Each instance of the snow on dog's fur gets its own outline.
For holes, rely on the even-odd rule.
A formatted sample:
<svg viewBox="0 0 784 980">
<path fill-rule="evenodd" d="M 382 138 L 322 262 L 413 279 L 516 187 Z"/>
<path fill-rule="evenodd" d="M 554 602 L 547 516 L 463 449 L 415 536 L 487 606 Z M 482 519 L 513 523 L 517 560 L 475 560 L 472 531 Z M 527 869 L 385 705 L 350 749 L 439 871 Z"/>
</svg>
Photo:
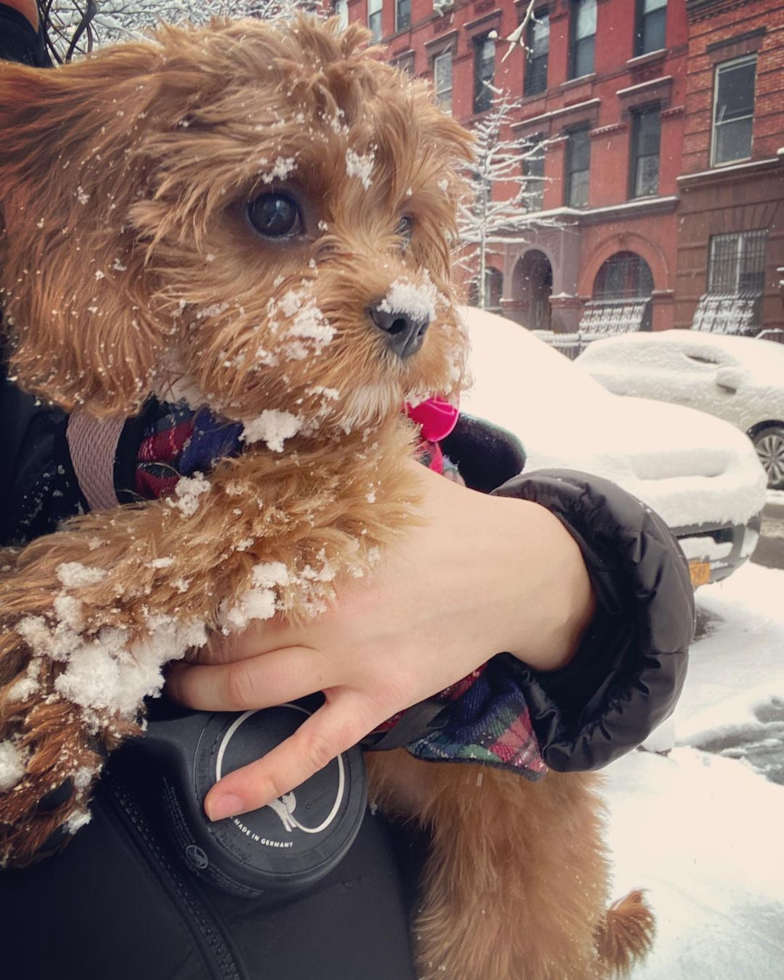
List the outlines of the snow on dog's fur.
<svg viewBox="0 0 784 980">
<path fill-rule="evenodd" d="M 49 73 L 13 66 L 0 67 L 0 188 L 3 309 L 11 373 L 22 387 L 66 409 L 101 419 L 134 414 L 149 396 L 182 397 L 245 425 L 246 452 L 180 484 L 172 498 L 76 517 L 62 530 L 2 556 L 0 580 L 0 843 L 3 861 L 27 863 L 59 826 L 75 831 L 83 822 L 102 754 L 139 729 L 140 699 L 161 686 L 161 668 L 220 630 L 226 633 L 280 611 L 293 618 L 319 613 L 343 576 L 369 570 L 375 554 L 418 517 L 418 499 L 405 463 L 412 451 L 413 429 L 399 411 L 403 402 L 458 392 L 464 383 L 465 338 L 456 313 L 449 249 L 460 185 L 454 169 L 470 157 L 470 137 L 435 107 L 427 89 L 365 53 L 367 32 L 299 19 L 287 23 L 221 22 L 202 29 L 162 29 L 149 41 L 108 50 Z M 644 924 L 623 937 L 624 905 L 605 920 L 608 869 L 600 840 L 600 817 L 591 777 L 547 775 L 539 784 L 489 769 L 478 787 L 474 767 L 433 765 L 396 752 L 369 759 L 375 794 L 391 813 L 420 820 L 434 836 L 416 937 L 420 976 L 461 980 L 592 980 L 622 967 L 646 945 L 651 928 L 636 904 L 626 919 Z M 420 351 L 397 357 L 367 312 L 374 307 L 429 318 L 430 326 Z M 296 200 L 300 215 L 292 234 L 275 240 L 253 228 L 254 201 L 263 205 L 271 192 Z M 36 806 L 58 786 L 68 797 L 51 810 Z"/>
</svg>

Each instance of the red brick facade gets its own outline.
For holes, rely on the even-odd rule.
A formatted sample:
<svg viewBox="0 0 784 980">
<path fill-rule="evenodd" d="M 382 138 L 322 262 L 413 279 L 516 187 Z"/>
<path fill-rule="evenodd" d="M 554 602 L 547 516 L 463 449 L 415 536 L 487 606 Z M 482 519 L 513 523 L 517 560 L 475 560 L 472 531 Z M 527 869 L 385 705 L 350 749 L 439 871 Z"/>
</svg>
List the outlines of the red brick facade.
<svg viewBox="0 0 784 980">
<path fill-rule="evenodd" d="M 544 92 L 525 95 L 526 53 L 518 45 L 502 63 L 509 46 L 503 39 L 512 34 L 528 10 L 528 0 L 434 0 L 410 0 L 410 27 L 396 32 L 396 14 L 405 13 L 408 0 L 371 0 L 371 10 L 381 6 L 381 30 L 390 59 L 418 76 L 432 77 L 435 58 L 451 52 L 453 114 L 469 127 L 474 121 L 476 41 L 494 30 L 497 35 L 493 84 L 521 101 L 512 128 L 516 135 L 546 138 L 544 200 L 533 226 L 513 242 L 500 246 L 492 263 L 504 277 L 500 306 L 506 314 L 530 325 L 575 331 L 591 310 L 586 305 L 599 294 L 597 276 L 606 260 L 631 252 L 648 266 L 651 303 L 646 325 L 658 329 L 688 325 L 706 285 L 707 251 L 702 199 L 683 176 L 710 168 L 713 97 L 711 60 L 725 43 L 731 59 L 759 47 L 753 161 L 778 159 L 776 151 L 784 144 L 784 74 L 784 0 L 670 0 L 666 5 L 666 28 L 651 53 L 635 57 L 642 12 L 662 4 L 643 0 L 596 0 L 594 71 L 572 80 L 578 3 L 574 0 L 545 0 L 535 3 L 536 17 L 549 17 L 549 47 Z M 657 113 L 660 127 L 658 184 L 644 195 L 635 196 L 631 177 L 637 120 L 642 109 Z M 781 193 L 780 184 L 753 193 L 725 168 L 718 181 L 744 213 L 742 228 L 759 225 Z M 586 199 L 573 208 L 567 204 L 569 133 L 588 127 L 590 162 Z M 367 22 L 369 0 L 348 0 L 349 20 Z M 770 277 L 764 324 L 781 315 L 780 303 L 774 312 L 774 279 Z M 784 267 L 777 245 L 778 228 L 771 226 L 768 240 L 770 262 Z M 695 221 L 679 236 L 681 213 L 688 198 Z M 755 34 L 757 19 L 765 26 L 764 34 Z M 693 238 L 703 234 L 701 255 Z"/>
<path fill-rule="evenodd" d="M 784 265 L 784 2 L 767 0 L 685 0 L 689 19 L 689 49 L 683 161 L 683 174 L 678 182 L 681 201 L 678 270 L 676 289 L 675 326 L 690 327 L 701 298 L 708 289 L 711 241 L 716 236 L 737 236 L 766 231 L 762 296 L 757 325 L 765 330 L 784 326 L 779 285 Z M 715 164 L 714 111 L 718 70 L 746 60 L 755 61 L 755 71 L 750 151 L 745 159 L 724 166 Z"/>
</svg>

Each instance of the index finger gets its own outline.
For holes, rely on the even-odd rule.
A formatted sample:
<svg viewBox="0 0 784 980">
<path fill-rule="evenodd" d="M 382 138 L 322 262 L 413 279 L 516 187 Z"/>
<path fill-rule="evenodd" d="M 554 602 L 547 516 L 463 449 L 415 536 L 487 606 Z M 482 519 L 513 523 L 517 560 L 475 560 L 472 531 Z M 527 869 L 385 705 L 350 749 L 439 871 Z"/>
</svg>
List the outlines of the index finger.
<svg viewBox="0 0 784 980">
<path fill-rule="evenodd" d="M 211 788 L 205 800 L 205 810 L 210 820 L 216 821 L 262 807 L 299 786 L 339 755 L 352 747 L 393 713 L 359 692 L 343 689 L 338 692 L 327 692 L 328 701 L 303 723 L 295 733 L 262 758 L 227 775 Z"/>
<path fill-rule="evenodd" d="M 202 664 L 224 664 L 246 659 L 284 647 L 303 645 L 296 639 L 298 631 L 279 614 L 270 619 L 262 621 L 254 621 L 244 630 L 224 635 L 217 631 L 210 635 L 206 644 L 187 658 L 189 663 Z"/>
</svg>

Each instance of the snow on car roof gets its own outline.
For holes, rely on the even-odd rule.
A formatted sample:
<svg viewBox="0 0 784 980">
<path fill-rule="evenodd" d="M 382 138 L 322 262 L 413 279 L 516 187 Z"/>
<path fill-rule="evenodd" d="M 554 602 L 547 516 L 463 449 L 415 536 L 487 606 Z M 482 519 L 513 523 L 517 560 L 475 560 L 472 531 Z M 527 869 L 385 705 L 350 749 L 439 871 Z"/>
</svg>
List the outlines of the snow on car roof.
<svg viewBox="0 0 784 980">
<path fill-rule="evenodd" d="M 463 311 L 471 343 L 470 369 L 474 379 L 473 389 L 463 398 L 463 410 L 501 425 L 518 436 L 524 444 L 528 458 L 525 472 L 546 467 L 571 468 L 612 479 L 657 511 L 671 527 L 685 527 L 707 523 L 744 523 L 763 508 L 765 476 L 747 437 L 723 421 L 686 408 L 635 398 L 620 398 L 603 389 L 599 383 L 518 324 L 485 311 L 465 307 Z"/>
<path fill-rule="evenodd" d="M 579 366 L 607 363 L 618 365 L 628 363 L 657 365 L 657 354 L 666 359 L 663 363 L 669 363 L 668 356 L 673 351 L 688 351 L 693 354 L 715 360 L 717 355 L 722 363 L 740 367 L 749 373 L 748 378 L 768 382 L 773 374 L 784 381 L 784 345 L 753 338 L 704 333 L 697 331 L 675 329 L 666 331 L 630 333 L 593 341 L 577 359 Z"/>
</svg>

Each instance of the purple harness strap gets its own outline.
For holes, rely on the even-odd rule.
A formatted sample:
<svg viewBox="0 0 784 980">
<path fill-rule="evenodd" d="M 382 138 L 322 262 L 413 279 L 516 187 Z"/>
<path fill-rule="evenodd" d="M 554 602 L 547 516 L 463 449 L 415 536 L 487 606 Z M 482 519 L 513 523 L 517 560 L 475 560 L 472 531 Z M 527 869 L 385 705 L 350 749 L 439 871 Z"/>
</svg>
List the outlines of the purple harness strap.
<svg viewBox="0 0 784 980">
<path fill-rule="evenodd" d="M 111 509 L 119 505 L 114 486 L 114 467 L 117 448 L 126 419 L 122 417 L 98 419 L 83 411 L 75 411 L 68 420 L 66 436 L 73 467 L 82 492 L 92 510 L 102 510 Z"/>
</svg>

